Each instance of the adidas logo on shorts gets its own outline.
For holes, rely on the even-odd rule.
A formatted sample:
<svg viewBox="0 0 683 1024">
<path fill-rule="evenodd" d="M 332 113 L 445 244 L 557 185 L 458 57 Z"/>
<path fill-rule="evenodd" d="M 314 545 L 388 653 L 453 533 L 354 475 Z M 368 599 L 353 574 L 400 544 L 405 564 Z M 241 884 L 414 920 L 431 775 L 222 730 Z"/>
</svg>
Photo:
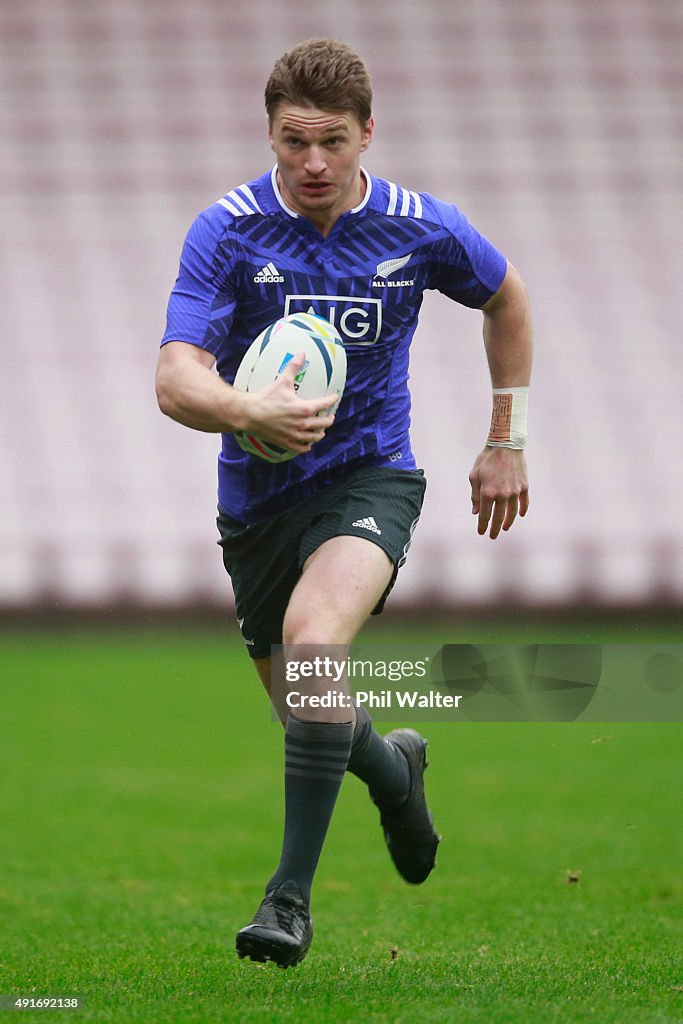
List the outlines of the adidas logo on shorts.
<svg viewBox="0 0 683 1024">
<path fill-rule="evenodd" d="M 381 536 L 382 531 L 377 527 L 374 517 L 364 517 L 351 524 L 353 527 L 364 528 Z"/>
</svg>

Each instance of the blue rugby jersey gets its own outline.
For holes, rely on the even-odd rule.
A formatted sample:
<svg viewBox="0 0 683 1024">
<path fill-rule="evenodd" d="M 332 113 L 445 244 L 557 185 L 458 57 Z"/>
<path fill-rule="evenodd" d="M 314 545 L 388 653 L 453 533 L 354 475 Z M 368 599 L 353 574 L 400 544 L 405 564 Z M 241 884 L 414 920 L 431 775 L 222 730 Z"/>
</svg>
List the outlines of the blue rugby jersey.
<svg viewBox="0 0 683 1024">
<path fill-rule="evenodd" d="M 425 289 L 434 289 L 467 306 L 479 308 L 499 289 L 506 272 L 506 258 L 470 225 L 457 207 L 364 173 L 367 187 L 362 204 L 341 216 L 326 239 L 312 222 L 288 209 L 279 191 L 274 169 L 254 181 L 241 185 L 200 213 L 189 231 L 182 252 L 179 274 L 169 301 L 166 330 L 161 345 L 176 339 L 205 348 L 215 356 L 219 375 L 231 384 L 247 347 L 268 324 L 292 312 L 311 311 L 332 321 L 345 343 L 348 365 L 346 389 L 332 428 L 311 451 L 283 464 L 268 464 L 242 451 L 231 434 L 223 434 L 218 469 L 218 499 L 227 514 L 242 522 L 254 522 L 277 513 L 356 467 L 370 465 L 415 469 L 410 443 L 409 349 Z"/>
</svg>

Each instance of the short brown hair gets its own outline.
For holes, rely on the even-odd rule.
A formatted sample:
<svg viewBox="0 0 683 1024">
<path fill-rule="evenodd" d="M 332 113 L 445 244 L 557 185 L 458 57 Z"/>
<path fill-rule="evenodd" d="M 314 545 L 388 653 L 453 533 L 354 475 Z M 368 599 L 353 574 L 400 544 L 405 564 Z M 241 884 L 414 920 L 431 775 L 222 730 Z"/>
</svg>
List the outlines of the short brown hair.
<svg viewBox="0 0 683 1024">
<path fill-rule="evenodd" d="M 340 41 L 328 39 L 310 39 L 299 44 L 285 54 L 276 62 L 265 89 L 265 103 L 268 116 L 271 122 L 280 103 L 290 103 L 297 106 L 313 106 L 322 110 L 351 111 L 364 127 L 371 116 L 372 108 L 372 89 L 368 70 L 363 60 L 351 47 Z"/>
</svg>

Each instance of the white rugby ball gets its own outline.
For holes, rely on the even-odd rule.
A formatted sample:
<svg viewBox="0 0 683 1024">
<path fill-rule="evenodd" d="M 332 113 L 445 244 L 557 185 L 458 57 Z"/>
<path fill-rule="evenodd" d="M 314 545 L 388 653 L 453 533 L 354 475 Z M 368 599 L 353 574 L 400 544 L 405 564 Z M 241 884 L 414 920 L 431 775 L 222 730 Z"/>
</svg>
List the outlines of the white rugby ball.
<svg viewBox="0 0 683 1024">
<path fill-rule="evenodd" d="M 294 386 L 298 396 L 304 399 L 319 398 L 331 393 L 337 396 L 329 408 L 332 412 L 338 405 L 345 387 L 347 363 L 345 350 L 340 335 L 328 320 L 311 313 L 296 313 L 280 319 L 267 327 L 254 341 L 245 354 L 237 371 L 233 385 L 238 391 L 255 392 L 263 390 L 281 374 L 295 354 L 304 351 L 306 359 L 295 379 Z M 284 449 L 253 434 L 243 431 L 235 433 L 235 440 L 244 451 L 272 463 L 284 462 L 296 457 L 297 453 Z"/>
</svg>

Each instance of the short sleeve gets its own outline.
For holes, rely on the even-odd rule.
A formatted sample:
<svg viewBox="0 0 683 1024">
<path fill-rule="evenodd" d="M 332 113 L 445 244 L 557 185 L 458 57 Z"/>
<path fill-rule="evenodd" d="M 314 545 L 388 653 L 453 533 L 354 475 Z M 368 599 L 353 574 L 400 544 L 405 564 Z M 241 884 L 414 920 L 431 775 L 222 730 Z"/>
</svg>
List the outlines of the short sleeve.
<svg viewBox="0 0 683 1024">
<path fill-rule="evenodd" d="M 472 308 L 481 308 L 500 287 L 507 271 L 507 259 L 497 248 L 474 228 L 456 206 L 436 202 L 443 226 L 448 230 L 448 237 L 440 245 L 435 255 L 435 264 L 430 285 L 450 298 Z"/>
<path fill-rule="evenodd" d="M 235 300 L 231 276 L 234 255 L 226 238 L 226 223 L 210 208 L 199 215 L 189 230 L 182 249 L 179 272 L 168 303 L 166 329 L 161 342 L 162 346 L 171 341 L 183 341 L 208 350 L 217 358 L 230 330 L 234 314 Z"/>
</svg>

